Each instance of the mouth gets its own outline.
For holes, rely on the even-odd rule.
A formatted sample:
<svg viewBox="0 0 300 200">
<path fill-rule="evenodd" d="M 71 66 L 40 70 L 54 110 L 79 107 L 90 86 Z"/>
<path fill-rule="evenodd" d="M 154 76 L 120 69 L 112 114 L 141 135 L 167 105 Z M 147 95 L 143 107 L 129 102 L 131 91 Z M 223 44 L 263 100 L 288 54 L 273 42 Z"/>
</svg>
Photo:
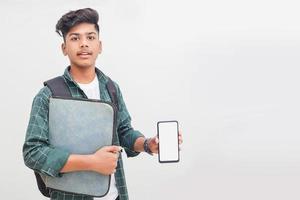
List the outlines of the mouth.
<svg viewBox="0 0 300 200">
<path fill-rule="evenodd" d="M 77 55 L 78 56 L 81 58 L 89 58 L 92 54 L 92 52 L 84 51 L 80 51 L 82 52 L 78 52 Z"/>
</svg>

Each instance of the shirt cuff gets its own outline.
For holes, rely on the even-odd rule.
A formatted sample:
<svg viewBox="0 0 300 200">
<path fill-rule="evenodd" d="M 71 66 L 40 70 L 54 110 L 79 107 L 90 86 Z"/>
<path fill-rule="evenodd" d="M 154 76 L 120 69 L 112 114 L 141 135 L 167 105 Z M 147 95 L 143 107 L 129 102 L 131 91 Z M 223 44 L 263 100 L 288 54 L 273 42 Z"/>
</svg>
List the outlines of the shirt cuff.
<svg viewBox="0 0 300 200">
<path fill-rule="evenodd" d="M 134 130 L 132 129 L 130 134 L 132 143 L 130 145 L 130 149 L 126 148 L 125 149 L 127 156 L 128 157 L 134 157 L 140 154 L 140 152 L 134 151 L 134 145 L 136 141 L 139 137 L 146 137 L 143 134 L 136 130 Z"/>
<path fill-rule="evenodd" d="M 60 177 L 62 176 L 61 169 L 63 168 L 67 161 L 70 155 L 71 154 L 66 151 L 56 148 L 55 149 L 51 149 L 51 151 L 48 156 L 48 157 L 41 170 L 42 172 L 43 173 L 49 176 L 56 177 Z"/>
</svg>

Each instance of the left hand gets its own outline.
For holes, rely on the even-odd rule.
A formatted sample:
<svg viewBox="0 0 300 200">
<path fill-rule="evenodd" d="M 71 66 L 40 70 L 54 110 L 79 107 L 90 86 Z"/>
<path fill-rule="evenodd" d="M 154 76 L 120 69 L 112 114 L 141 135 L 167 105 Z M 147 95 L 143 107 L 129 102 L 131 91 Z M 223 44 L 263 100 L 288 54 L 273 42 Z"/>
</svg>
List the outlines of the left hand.
<svg viewBox="0 0 300 200">
<path fill-rule="evenodd" d="M 158 152 L 158 146 L 159 140 L 157 136 L 154 137 L 149 140 L 149 147 L 152 153 L 153 153 L 157 154 Z M 183 143 L 182 134 L 180 130 L 179 132 L 178 139 L 179 145 L 181 145 Z M 180 146 L 179 149 L 180 151 Z"/>
</svg>

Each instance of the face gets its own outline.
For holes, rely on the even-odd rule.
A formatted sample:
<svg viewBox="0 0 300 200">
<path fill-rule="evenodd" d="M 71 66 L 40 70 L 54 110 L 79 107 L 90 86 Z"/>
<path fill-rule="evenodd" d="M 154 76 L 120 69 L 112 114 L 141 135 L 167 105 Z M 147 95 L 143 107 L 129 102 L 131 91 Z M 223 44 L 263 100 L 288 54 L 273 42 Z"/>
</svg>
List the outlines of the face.
<svg viewBox="0 0 300 200">
<path fill-rule="evenodd" d="M 99 39 L 99 35 L 95 28 L 94 24 L 85 23 L 81 23 L 71 28 L 65 37 L 65 41 L 62 45 L 63 54 L 69 58 L 71 66 L 79 68 L 85 68 L 94 67 L 98 54 L 100 54 L 102 50 L 102 45 Z"/>
</svg>

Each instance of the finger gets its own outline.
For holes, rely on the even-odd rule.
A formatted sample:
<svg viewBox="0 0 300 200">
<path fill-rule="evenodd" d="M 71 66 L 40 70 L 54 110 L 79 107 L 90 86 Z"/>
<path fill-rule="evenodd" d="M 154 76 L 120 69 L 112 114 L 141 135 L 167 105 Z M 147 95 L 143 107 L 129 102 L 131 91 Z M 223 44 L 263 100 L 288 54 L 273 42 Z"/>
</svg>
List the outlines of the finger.
<svg viewBox="0 0 300 200">
<path fill-rule="evenodd" d="M 155 136 L 155 143 L 158 144 L 159 142 L 159 140 L 157 136 Z"/>
<path fill-rule="evenodd" d="M 122 148 L 120 146 L 116 146 L 112 145 L 113 146 L 107 146 L 103 147 L 104 150 L 108 152 L 116 153 L 120 151 L 121 151 Z"/>
<path fill-rule="evenodd" d="M 178 132 L 179 137 L 180 136 L 182 136 L 182 131 L 180 129 Z"/>
<path fill-rule="evenodd" d="M 111 153 L 113 158 L 116 160 L 119 158 L 119 152 L 108 152 Z"/>
<path fill-rule="evenodd" d="M 178 138 L 179 144 L 181 144 L 183 143 L 182 137 L 180 137 Z"/>
<path fill-rule="evenodd" d="M 119 153 L 117 151 L 116 153 L 112 153 L 114 159 L 117 161 L 119 157 Z"/>
<path fill-rule="evenodd" d="M 155 150 L 151 153 L 158 154 L 158 150 Z"/>
<path fill-rule="evenodd" d="M 123 150 L 121 148 L 121 151 L 111 152 L 109 152 L 113 154 L 118 158 L 120 156 Z"/>
<path fill-rule="evenodd" d="M 153 153 L 158 153 L 158 145 L 153 151 Z"/>
</svg>

